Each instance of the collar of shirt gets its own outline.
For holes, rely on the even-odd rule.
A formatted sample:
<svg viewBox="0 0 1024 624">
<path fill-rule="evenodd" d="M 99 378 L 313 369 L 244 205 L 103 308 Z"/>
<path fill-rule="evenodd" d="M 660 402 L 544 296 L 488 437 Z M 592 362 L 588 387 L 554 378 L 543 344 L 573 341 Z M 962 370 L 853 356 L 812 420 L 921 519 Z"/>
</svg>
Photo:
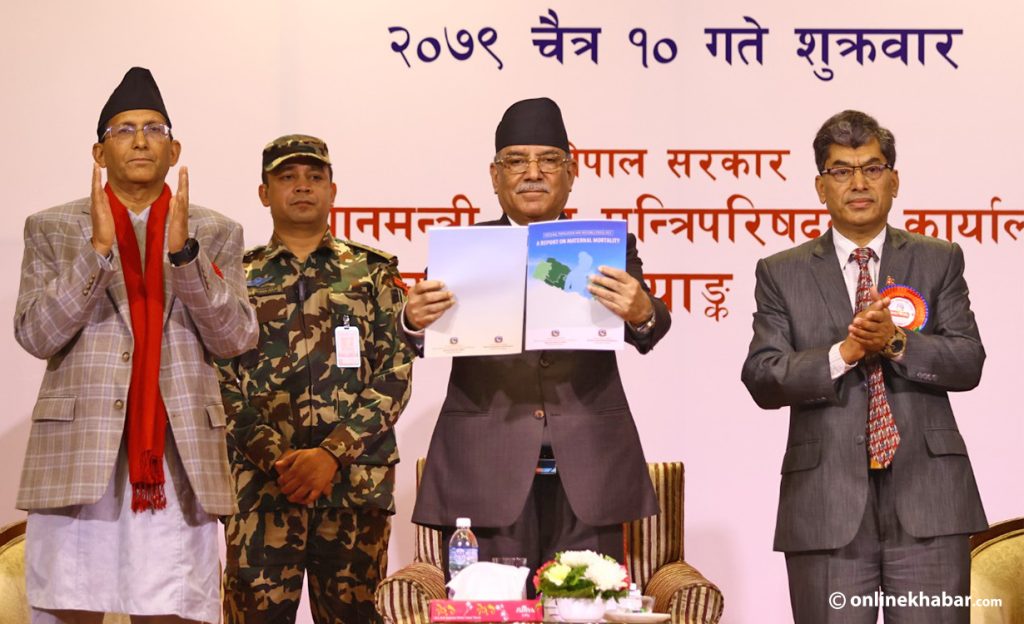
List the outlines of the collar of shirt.
<svg viewBox="0 0 1024 624">
<path fill-rule="evenodd" d="M 149 206 L 137 214 L 133 211 L 129 210 L 128 212 L 134 224 L 141 222 L 145 223 L 148 222 L 148 217 L 152 206 Z"/>
<path fill-rule="evenodd" d="M 850 260 L 851 253 L 860 246 L 833 229 L 833 241 L 837 258 L 851 299 L 851 303 L 855 304 L 859 268 L 856 262 Z M 881 232 L 869 242 L 866 246 L 874 251 L 875 257 L 868 262 L 868 270 L 873 283 L 877 286 L 879 267 L 887 229 L 883 228 Z"/>
<path fill-rule="evenodd" d="M 294 255 L 284 244 L 275 232 L 266 246 L 266 258 L 273 259 L 282 254 Z M 330 229 L 326 229 L 314 253 L 320 252 L 326 248 L 336 255 L 339 253 L 338 245 L 334 237 L 331 233 Z"/>
<path fill-rule="evenodd" d="M 836 253 L 841 267 L 845 268 L 847 264 L 851 262 L 850 257 L 854 250 L 860 247 L 855 243 L 841 234 L 837 230 L 833 229 L 833 241 Z M 869 264 L 877 266 L 881 259 L 887 229 L 883 228 L 881 232 L 872 239 L 866 246 L 874 252 L 875 256 Z"/>
<path fill-rule="evenodd" d="M 507 213 L 503 213 L 502 218 L 499 219 L 499 221 L 506 221 L 508 225 L 515 227 L 528 227 L 528 225 L 519 224 L 510 218 Z M 568 219 L 568 218 L 563 210 L 555 220 L 564 220 Z"/>
</svg>

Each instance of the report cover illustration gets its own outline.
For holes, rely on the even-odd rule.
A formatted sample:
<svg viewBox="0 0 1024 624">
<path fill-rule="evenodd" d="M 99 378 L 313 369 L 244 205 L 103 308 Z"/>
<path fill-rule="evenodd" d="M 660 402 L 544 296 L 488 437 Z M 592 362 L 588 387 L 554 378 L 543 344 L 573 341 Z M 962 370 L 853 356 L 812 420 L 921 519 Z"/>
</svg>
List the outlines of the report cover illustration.
<svg viewBox="0 0 1024 624">
<path fill-rule="evenodd" d="M 526 326 L 525 349 L 571 349 L 616 350 L 623 345 L 623 321 L 594 298 L 588 288 L 590 275 L 599 273 L 598 267 L 607 266 L 625 270 L 627 223 L 622 220 L 560 220 L 529 225 L 526 298 Z"/>
</svg>

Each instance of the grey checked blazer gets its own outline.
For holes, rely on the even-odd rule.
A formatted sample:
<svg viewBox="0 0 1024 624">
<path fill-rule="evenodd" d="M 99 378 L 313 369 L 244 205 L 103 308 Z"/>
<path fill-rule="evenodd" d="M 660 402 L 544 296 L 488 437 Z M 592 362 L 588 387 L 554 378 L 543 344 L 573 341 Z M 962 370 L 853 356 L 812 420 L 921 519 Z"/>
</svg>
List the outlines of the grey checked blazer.
<svg viewBox="0 0 1024 624">
<path fill-rule="evenodd" d="M 91 246 L 90 199 L 82 199 L 29 216 L 25 226 L 25 248 L 14 322 L 16 339 L 29 353 L 46 361 L 46 369 L 32 416 L 32 424 L 16 507 L 28 510 L 94 503 L 102 496 L 111 478 L 124 430 L 133 341 L 126 291 L 116 243 L 109 269 Z M 247 296 L 241 262 L 243 239 L 240 225 L 212 211 L 192 205 L 189 216 L 189 232 L 200 242 L 199 258 L 180 268 L 164 262 L 165 318 L 159 383 L 173 437 L 192 487 L 204 509 L 211 514 L 229 514 L 237 510 L 226 453 L 224 411 L 211 357 L 233 357 L 254 347 L 259 331 Z M 213 270 L 213 262 L 222 271 L 223 279 Z"/>
<path fill-rule="evenodd" d="M 758 262 L 754 332 L 741 378 L 758 405 L 767 410 L 790 406 L 789 435 L 784 459 L 774 549 L 789 552 L 840 548 L 852 541 L 861 523 L 869 490 L 868 462 L 865 440 L 868 398 L 864 366 L 858 366 L 833 382 L 830 376 L 828 349 L 846 337 L 853 310 L 829 229 L 826 235 Z M 890 276 L 894 282 L 917 289 L 929 304 L 929 320 L 921 332 L 907 332 L 907 348 L 898 362 L 882 359 L 887 395 L 902 439 L 891 466 L 899 520 L 908 533 L 919 538 L 976 532 L 988 526 L 963 438 L 958 431 L 947 392 L 970 390 L 979 383 L 985 354 L 969 301 L 962 250 L 955 244 L 889 227 L 883 248 L 878 281 L 884 285 Z"/>
</svg>

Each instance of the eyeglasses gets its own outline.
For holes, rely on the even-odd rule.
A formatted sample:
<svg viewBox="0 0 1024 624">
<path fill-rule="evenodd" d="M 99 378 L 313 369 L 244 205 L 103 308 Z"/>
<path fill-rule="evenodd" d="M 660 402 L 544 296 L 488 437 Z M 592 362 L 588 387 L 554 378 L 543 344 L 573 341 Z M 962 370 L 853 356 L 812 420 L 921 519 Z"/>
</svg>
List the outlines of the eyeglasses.
<svg viewBox="0 0 1024 624">
<path fill-rule="evenodd" d="M 859 169 L 865 178 L 872 181 L 877 180 L 881 177 L 886 170 L 891 170 L 894 168 L 889 164 L 869 164 L 871 165 L 853 166 L 845 166 L 829 168 L 819 172 L 823 175 L 829 175 L 838 183 L 844 183 L 852 179 L 855 171 Z"/>
<path fill-rule="evenodd" d="M 140 129 L 132 123 L 124 123 L 114 126 L 108 127 L 104 133 L 104 137 L 110 137 L 119 142 L 126 142 L 134 139 Z M 162 140 L 167 139 L 170 135 L 171 129 L 167 124 L 154 122 L 145 124 L 141 129 L 143 135 L 146 140 Z"/>
<path fill-rule="evenodd" d="M 529 158 L 519 155 L 512 155 L 504 157 L 496 157 L 494 161 L 495 163 L 503 166 L 508 173 L 516 175 L 526 173 L 531 162 L 536 162 L 541 173 L 549 174 L 558 172 L 567 163 L 571 161 L 569 157 L 558 154 L 547 154 L 534 158 Z"/>
</svg>

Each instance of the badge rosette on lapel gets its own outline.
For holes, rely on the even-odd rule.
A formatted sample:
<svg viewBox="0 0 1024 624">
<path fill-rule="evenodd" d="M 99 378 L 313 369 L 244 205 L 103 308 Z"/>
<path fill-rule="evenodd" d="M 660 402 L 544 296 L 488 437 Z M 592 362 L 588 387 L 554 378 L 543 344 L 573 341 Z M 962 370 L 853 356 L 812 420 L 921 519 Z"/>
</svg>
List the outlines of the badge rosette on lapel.
<svg viewBox="0 0 1024 624">
<path fill-rule="evenodd" d="M 889 308 L 893 323 L 897 326 L 909 331 L 919 331 L 926 325 L 929 315 L 929 305 L 919 291 L 908 286 L 897 284 L 892 284 L 881 290 L 879 294 L 890 299 L 890 304 Z"/>
</svg>

